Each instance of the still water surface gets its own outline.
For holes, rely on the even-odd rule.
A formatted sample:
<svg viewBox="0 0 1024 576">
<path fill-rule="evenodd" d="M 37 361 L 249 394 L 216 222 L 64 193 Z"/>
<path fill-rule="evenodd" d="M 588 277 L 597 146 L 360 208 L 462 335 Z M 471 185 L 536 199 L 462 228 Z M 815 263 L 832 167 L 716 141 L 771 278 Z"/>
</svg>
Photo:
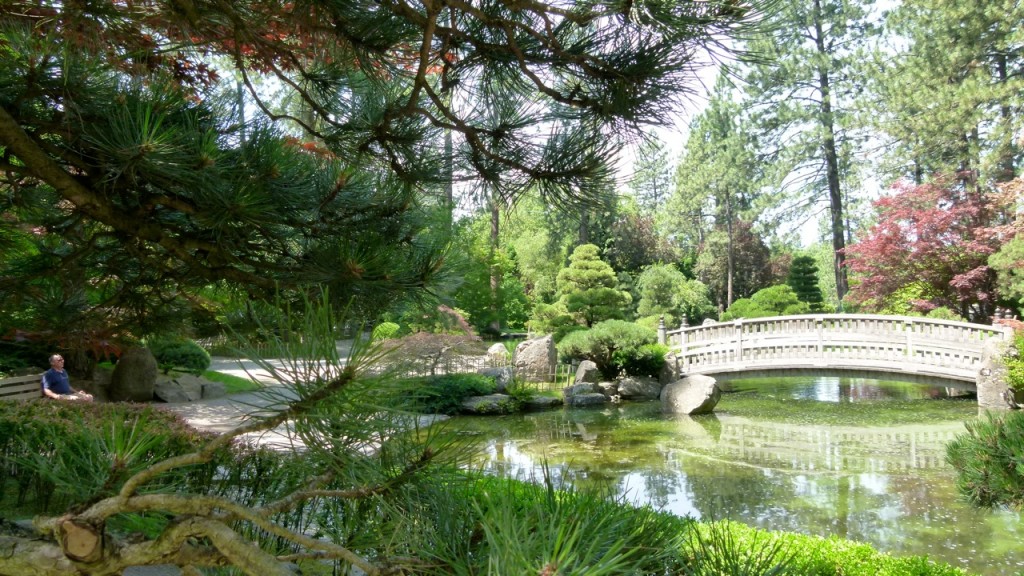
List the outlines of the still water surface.
<svg viewBox="0 0 1024 576">
<path fill-rule="evenodd" d="M 733 381 L 712 415 L 693 418 L 661 414 L 659 402 L 630 403 L 594 409 L 570 409 L 493 418 L 455 418 L 451 424 L 482 439 L 481 463 L 492 472 L 522 477 L 538 477 L 545 463 L 559 479 L 580 485 L 607 485 L 629 500 L 695 518 L 733 519 L 762 528 L 865 541 L 889 553 L 926 555 L 986 576 L 1024 574 L 1024 517 L 1009 510 L 976 510 L 960 500 L 955 489 L 953 470 L 944 462 L 945 444 L 964 430 L 963 421 L 977 416 L 975 400 L 948 398 L 946 390 L 914 384 L 870 380 L 804 377 Z"/>
</svg>

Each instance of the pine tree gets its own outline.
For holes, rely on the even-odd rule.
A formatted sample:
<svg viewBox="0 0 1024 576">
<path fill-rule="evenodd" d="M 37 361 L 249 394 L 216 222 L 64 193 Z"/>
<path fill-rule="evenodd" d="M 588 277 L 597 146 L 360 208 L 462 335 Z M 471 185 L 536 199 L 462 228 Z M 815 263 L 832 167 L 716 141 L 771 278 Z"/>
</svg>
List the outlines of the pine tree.
<svg viewBox="0 0 1024 576">
<path fill-rule="evenodd" d="M 793 290 L 801 301 L 809 304 L 812 311 L 818 312 L 824 309 L 824 303 L 817 277 L 817 264 L 812 256 L 797 256 L 792 261 L 786 282 Z"/>
<path fill-rule="evenodd" d="M 875 105 L 870 109 L 876 125 L 889 137 L 887 161 L 884 168 L 891 178 L 907 177 L 919 185 L 936 173 L 959 173 L 973 184 L 1010 181 L 1020 170 L 1020 146 L 1013 134 L 1019 134 L 1024 103 L 1024 49 L 1019 23 L 1024 19 L 1024 6 L 1013 0 L 994 0 L 983 2 L 960 2 L 953 0 L 906 0 L 894 9 L 886 21 L 889 32 L 899 42 L 879 55 L 880 71 L 872 85 Z"/>
<path fill-rule="evenodd" d="M 667 122 L 671 108 L 690 90 L 692 54 L 719 42 L 719 34 L 747 22 L 755 14 L 727 3 L 623 8 L 612 4 L 455 5 L 359 2 L 4 3 L 0 10 L 0 234 L 34 246 L 23 258 L 0 261 L 0 294 L 7 306 L 31 311 L 81 305 L 73 326 L 91 324 L 99 334 L 146 332 L 188 309 L 204 309 L 208 287 L 222 285 L 241 301 L 327 288 L 333 298 L 373 310 L 444 280 L 448 203 L 436 200 L 453 180 L 480 185 L 499 207 L 534 189 L 553 207 L 588 205 L 609 187 L 616 153 L 650 124 Z M 63 286 L 51 275 L 55 268 L 64 269 Z M 36 333 L 47 332 L 49 319 L 42 317 Z"/>
<path fill-rule="evenodd" d="M 601 260 L 597 246 L 590 244 L 577 246 L 570 257 L 569 266 L 560 271 L 557 277 L 559 301 L 579 322 L 589 327 L 602 320 L 622 318 L 631 301 L 630 293 L 617 289 L 618 279 L 612 267 Z"/>
<path fill-rule="evenodd" d="M 854 66 L 864 58 L 862 45 L 876 30 L 868 18 L 861 0 L 786 0 L 781 2 L 770 33 L 751 42 L 751 49 L 763 56 L 764 61 L 748 69 L 744 76 L 756 108 L 764 142 L 776 142 L 775 148 L 764 152 L 774 161 L 778 186 L 789 188 L 800 201 L 794 204 L 813 208 L 823 197 L 829 206 L 831 241 L 835 256 L 836 293 L 840 302 L 848 290 L 847 271 L 843 263 L 848 229 L 846 209 L 851 190 L 856 184 L 854 156 L 861 131 L 853 120 L 853 96 L 859 92 L 858 83 L 861 74 Z"/>
<path fill-rule="evenodd" d="M 638 150 L 633 177 L 630 184 L 639 205 L 646 214 L 653 215 L 663 206 L 669 195 L 671 182 L 671 169 L 664 143 L 655 137 L 649 137 L 643 140 Z"/>
<path fill-rule="evenodd" d="M 763 178 L 762 165 L 756 155 L 757 143 L 752 137 L 740 104 L 734 101 L 732 86 L 723 76 L 717 83 L 707 108 L 692 121 L 687 145 L 676 172 L 673 194 L 669 201 L 665 224 L 679 240 L 697 247 L 704 246 L 712 230 L 723 230 L 727 244 L 724 256 L 725 269 L 723 306 L 728 307 L 733 301 L 737 274 L 737 226 L 740 221 L 752 222 L 756 217 L 755 202 L 760 195 Z"/>
</svg>

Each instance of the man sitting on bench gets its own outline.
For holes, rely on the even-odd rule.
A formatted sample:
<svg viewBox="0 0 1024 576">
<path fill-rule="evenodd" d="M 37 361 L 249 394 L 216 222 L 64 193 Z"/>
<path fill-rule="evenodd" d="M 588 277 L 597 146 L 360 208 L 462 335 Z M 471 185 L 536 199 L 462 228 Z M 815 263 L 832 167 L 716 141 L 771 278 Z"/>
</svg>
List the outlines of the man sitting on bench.
<svg viewBox="0 0 1024 576">
<path fill-rule="evenodd" d="M 64 369 L 64 360 L 59 354 L 54 354 L 49 359 L 51 368 L 44 373 L 42 377 L 42 390 L 44 395 L 50 398 L 72 400 L 93 401 L 93 396 L 83 391 L 75 391 L 71 388 L 67 372 Z"/>
</svg>

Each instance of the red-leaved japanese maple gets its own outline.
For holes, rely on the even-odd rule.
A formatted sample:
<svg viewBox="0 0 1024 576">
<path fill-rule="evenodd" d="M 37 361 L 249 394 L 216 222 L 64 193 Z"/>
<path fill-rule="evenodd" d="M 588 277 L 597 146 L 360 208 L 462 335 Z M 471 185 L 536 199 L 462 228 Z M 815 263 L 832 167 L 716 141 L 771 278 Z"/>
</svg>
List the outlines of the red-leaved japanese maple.
<svg viewBox="0 0 1024 576">
<path fill-rule="evenodd" d="M 918 286 L 924 298 L 909 303 L 923 313 L 944 305 L 968 318 L 988 317 L 995 298 L 995 273 L 987 264 L 988 256 L 999 249 L 1001 218 L 1008 205 L 1006 195 L 984 192 L 961 186 L 952 178 L 940 177 L 930 182 L 918 185 L 904 181 L 894 184 L 892 193 L 874 202 L 878 220 L 863 240 L 849 247 L 847 265 L 856 276 L 856 285 L 850 290 L 850 300 L 869 309 L 880 309 L 890 305 L 901 290 L 912 285 Z"/>
</svg>

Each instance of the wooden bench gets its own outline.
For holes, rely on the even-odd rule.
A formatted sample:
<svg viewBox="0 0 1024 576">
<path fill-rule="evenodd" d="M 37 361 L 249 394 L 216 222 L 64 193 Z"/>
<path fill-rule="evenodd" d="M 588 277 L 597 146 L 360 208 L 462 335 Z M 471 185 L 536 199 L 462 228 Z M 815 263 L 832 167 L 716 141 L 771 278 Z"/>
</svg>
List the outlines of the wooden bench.
<svg viewBox="0 0 1024 576">
<path fill-rule="evenodd" d="M 0 401 L 28 400 L 42 397 L 41 378 L 42 380 L 42 374 L 32 374 L 34 375 L 19 376 L 0 379 Z"/>
</svg>

